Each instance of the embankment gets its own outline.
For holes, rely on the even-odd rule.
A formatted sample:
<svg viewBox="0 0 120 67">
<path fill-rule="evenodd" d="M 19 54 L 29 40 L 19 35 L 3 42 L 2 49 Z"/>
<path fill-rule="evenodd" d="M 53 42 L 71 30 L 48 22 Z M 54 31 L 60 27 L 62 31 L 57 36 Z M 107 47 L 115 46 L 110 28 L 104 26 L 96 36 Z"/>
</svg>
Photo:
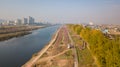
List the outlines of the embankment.
<svg viewBox="0 0 120 67">
<path fill-rule="evenodd" d="M 0 41 L 2 41 L 10 39 L 16 37 L 18 37 L 26 35 L 31 33 L 33 33 L 29 31 L 35 30 L 43 27 L 41 26 L 3 26 L 5 27 L 1 27 L 0 30 Z"/>
<path fill-rule="evenodd" d="M 48 44 L 48 45 L 45 46 L 40 52 L 36 53 L 35 54 L 27 63 L 26 63 L 21 67 L 32 67 L 37 60 L 44 54 L 51 45 L 54 45 L 52 44 L 56 41 L 58 34 L 58 33 L 61 28 L 59 28 L 55 34 L 55 35 Z"/>
</svg>

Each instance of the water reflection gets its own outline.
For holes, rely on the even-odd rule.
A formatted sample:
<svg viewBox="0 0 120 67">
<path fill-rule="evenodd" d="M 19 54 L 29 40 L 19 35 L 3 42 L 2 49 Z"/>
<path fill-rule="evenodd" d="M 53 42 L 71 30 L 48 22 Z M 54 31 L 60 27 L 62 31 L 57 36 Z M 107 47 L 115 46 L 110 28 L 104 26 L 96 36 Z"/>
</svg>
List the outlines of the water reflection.
<svg viewBox="0 0 120 67">
<path fill-rule="evenodd" d="M 33 53 L 37 52 L 43 48 L 45 44 L 47 44 L 50 40 L 53 34 L 57 29 L 59 26 L 53 26 L 51 27 L 45 28 L 34 31 L 33 32 L 33 33 L 22 37 L 14 38 L 11 39 L 6 41 L 0 42 L 0 67 L 19 67 L 23 64 L 30 59 Z"/>
</svg>

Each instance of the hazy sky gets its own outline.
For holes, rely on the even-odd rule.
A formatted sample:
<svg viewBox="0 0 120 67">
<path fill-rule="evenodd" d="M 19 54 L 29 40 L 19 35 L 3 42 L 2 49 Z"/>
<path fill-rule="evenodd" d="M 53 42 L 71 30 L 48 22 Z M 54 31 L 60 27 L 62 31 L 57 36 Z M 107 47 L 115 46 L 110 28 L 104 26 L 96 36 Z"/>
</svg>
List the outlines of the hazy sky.
<svg viewBox="0 0 120 67">
<path fill-rule="evenodd" d="M 120 24 L 120 0 L 0 0 L 0 18 L 3 19 L 7 19 L 14 20 L 18 18 L 28 17 L 29 16 L 33 16 L 36 20 L 37 21 L 45 21 L 52 22 L 71 23 L 87 23 L 91 22 L 96 23 L 105 23 Z"/>
</svg>

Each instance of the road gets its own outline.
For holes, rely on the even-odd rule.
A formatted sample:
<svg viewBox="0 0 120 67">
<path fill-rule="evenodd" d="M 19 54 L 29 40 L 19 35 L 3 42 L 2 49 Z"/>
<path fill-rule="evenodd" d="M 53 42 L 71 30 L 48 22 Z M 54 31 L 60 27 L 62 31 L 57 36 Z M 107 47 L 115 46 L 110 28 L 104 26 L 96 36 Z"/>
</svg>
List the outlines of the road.
<svg viewBox="0 0 120 67">
<path fill-rule="evenodd" d="M 78 67 L 78 59 L 76 50 L 75 45 L 72 38 L 71 37 L 71 36 L 68 30 L 65 30 L 69 33 L 68 34 L 69 38 L 71 42 L 71 45 L 75 47 L 73 48 L 74 56 L 74 67 Z M 65 28 L 67 29 L 67 27 Z"/>
</svg>

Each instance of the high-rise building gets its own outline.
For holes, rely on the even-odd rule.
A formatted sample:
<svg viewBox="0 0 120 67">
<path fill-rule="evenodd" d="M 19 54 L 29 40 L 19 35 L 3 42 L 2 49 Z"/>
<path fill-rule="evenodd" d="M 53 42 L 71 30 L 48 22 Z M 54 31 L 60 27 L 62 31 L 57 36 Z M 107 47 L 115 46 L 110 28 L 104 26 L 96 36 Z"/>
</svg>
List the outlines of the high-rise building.
<svg viewBox="0 0 120 67">
<path fill-rule="evenodd" d="M 34 24 L 34 18 L 30 16 L 29 15 L 28 22 L 30 24 Z"/>
<path fill-rule="evenodd" d="M 28 24 L 28 19 L 27 18 L 23 18 L 22 23 L 24 24 Z"/>
</svg>

